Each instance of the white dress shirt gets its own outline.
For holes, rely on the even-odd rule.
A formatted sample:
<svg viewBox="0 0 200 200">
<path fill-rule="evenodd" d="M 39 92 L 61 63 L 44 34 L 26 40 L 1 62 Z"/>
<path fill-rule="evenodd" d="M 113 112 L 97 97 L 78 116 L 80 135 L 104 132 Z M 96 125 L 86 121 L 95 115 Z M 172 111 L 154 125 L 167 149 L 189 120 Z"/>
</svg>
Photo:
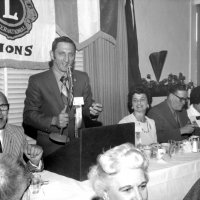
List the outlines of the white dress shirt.
<svg viewBox="0 0 200 200">
<path fill-rule="evenodd" d="M 0 132 L 0 141 L 2 149 L 3 151 L 3 145 L 4 147 L 3 142 L 4 129 L 1 129 Z"/>
<path fill-rule="evenodd" d="M 124 118 L 119 121 L 119 124 L 128 123 L 134 122 L 135 124 L 135 132 L 140 132 L 141 141 L 143 145 L 148 145 L 153 143 L 157 143 L 157 139 L 156 130 L 155 122 L 154 120 L 149 118 L 146 115 L 145 117 L 146 121 L 145 122 L 141 122 L 137 120 L 133 113 L 129 115 L 124 117 Z"/>
<path fill-rule="evenodd" d="M 187 113 L 189 118 L 191 122 L 191 123 L 195 123 L 196 121 L 196 123 L 200 128 L 200 120 L 198 120 L 197 121 L 196 116 L 200 116 L 200 113 L 194 108 L 193 104 L 191 105 L 190 106 L 187 110 Z"/>
</svg>

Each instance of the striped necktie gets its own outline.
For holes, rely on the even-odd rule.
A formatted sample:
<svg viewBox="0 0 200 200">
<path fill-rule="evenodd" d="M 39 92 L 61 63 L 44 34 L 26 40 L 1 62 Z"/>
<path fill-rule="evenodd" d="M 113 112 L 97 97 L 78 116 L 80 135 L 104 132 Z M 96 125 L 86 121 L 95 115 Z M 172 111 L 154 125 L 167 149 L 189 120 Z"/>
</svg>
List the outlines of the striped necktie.
<svg viewBox="0 0 200 200">
<path fill-rule="evenodd" d="M 178 114 L 175 110 L 173 114 L 175 119 L 175 120 L 177 123 L 180 128 L 180 123 Z"/>
<path fill-rule="evenodd" d="M 60 80 L 62 82 L 61 89 L 61 95 L 63 102 L 67 107 L 67 110 L 70 110 L 72 106 L 73 102 L 73 88 L 72 79 L 67 76 L 62 76 Z"/>
</svg>

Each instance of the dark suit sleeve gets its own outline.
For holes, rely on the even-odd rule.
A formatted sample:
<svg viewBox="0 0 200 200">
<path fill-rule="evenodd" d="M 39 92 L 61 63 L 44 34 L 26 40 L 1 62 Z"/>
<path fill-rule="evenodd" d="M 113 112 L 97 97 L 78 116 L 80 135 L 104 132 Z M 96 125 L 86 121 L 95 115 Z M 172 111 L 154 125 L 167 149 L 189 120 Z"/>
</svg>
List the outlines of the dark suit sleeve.
<svg viewBox="0 0 200 200">
<path fill-rule="evenodd" d="M 148 113 L 148 117 L 154 119 L 156 125 L 157 137 L 159 143 L 166 142 L 168 142 L 168 140 L 182 140 L 180 130 L 179 128 L 175 128 L 171 126 L 165 117 L 165 114 L 167 113 L 162 113 L 159 109 L 153 108 Z"/>
<path fill-rule="evenodd" d="M 89 107 L 91 106 L 93 102 L 92 97 L 91 87 L 90 85 L 89 78 L 87 73 L 83 73 L 85 74 L 85 83 L 83 91 L 84 104 L 83 109 L 83 114 L 85 117 L 89 117 L 90 115 Z"/>
<path fill-rule="evenodd" d="M 30 77 L 28 87 L 26 91 L 26 95 L 24 111 L 23 117 L 24 123 L 42 131 L 49 132 L 54 131 L 52 130 L 51 129 L 51 121 L 53 116 L 48 116 L 44 113 L 40 111 L 42 109 L 40 109 L 42 105 L 43 100 L 42 97 L 40 90 L 40 87 L 36 79 Z"/>
</svg>

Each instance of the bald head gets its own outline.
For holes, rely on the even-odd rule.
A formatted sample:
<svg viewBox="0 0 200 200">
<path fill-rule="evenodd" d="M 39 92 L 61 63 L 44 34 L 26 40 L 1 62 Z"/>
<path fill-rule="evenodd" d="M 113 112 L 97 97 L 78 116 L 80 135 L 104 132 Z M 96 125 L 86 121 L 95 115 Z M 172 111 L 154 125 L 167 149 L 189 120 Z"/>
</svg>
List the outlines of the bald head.
<svg viewBox="0 0 200 200">
<path fill-rule="evenodd" d="M 0 93 L 0 104 L 8 104 L 8 101 L 5 95 L 1 92 Z"/>
</svg>

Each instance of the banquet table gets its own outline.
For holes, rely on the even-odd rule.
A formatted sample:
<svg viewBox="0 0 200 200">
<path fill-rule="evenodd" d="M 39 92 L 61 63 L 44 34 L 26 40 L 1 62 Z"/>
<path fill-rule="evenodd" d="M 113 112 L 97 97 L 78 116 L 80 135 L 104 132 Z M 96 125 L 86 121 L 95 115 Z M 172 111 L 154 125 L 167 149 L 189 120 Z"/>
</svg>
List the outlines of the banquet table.
<svg viewBox="0 0 200 200">
<path fill-rule="evenodd" d="M 200 153 L 182 153 L 174 155 L 172 158 L 164 161 L 162 160 L 151 159 L 149 167 L 149 181 L 148 186 L 149 200 L 182 200 L 185 195 L 200 176 Z M 80 200 L 90 200 L 95 195 L 90 185 L 88 180 L 82 182 L 50 172 L 45 170 L 41 174 L 42 180 L 50 182 L 46 185 L 43 185 L 39 194 L 31 198 L 31 200 Z"/>
</svg>

